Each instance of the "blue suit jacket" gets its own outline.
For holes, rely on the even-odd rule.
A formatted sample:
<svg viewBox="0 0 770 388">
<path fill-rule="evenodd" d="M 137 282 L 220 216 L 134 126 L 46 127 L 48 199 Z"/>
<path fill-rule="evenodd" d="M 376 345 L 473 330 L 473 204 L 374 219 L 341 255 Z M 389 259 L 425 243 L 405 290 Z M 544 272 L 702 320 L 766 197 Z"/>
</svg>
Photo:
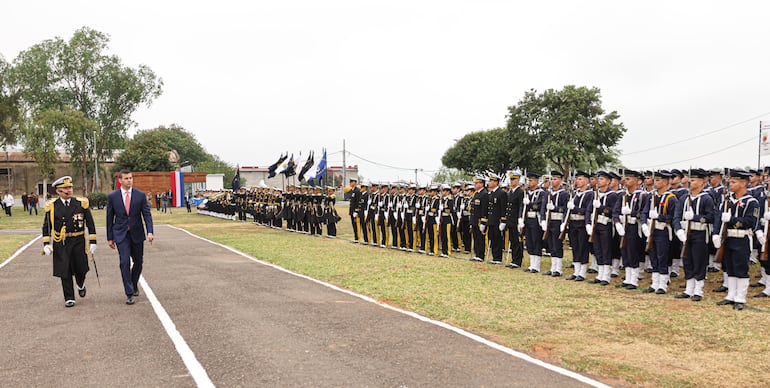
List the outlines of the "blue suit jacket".
<svg viewBox="0 0 770 388">
<path fill-rule="evenodd" d="M 132 187 L 131 193 L 130 214 L 126 214 L 125 208 L 122 196 L 122 191 L 118 189 L 109 194 L 107 199 L 106 214 L 107 239 L 120 243 L 128 237 L 134 242 L 140 242 L 145 240 L 145 224 L 148 233 L 153 233 L 153 225 L 150 208 L 147 202 L 145 193 Z"/>
</svg>

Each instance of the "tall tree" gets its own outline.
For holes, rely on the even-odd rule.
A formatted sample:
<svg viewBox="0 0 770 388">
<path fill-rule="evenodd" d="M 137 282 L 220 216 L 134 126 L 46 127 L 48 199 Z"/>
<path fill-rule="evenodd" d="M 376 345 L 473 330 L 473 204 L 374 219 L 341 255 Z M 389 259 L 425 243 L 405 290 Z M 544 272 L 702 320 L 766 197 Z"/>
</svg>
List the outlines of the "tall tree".
<svg viewBox="0 0 770 388">
<path fill-rule="evenodd" d="M 73 156 L 84 161 L 101 161 L 112 155 L 112 151 L 123 147 L 127 129 L 135 124 L 130 117 L 141 105 L 150 105 L 161 93 L 163 83 L 148 66 L 140 65 L 136 68 L 124 66 L 117 56 L 106 54 L 110 36 L 84 26 L 75 32 L 68 42 L 58 37 L 37 44 L 24 51 L 14 60 L 10 78 L 19 89 L 25 110 L 32 115 L 50 109 L 65 111 L 65 107 L 70 107 L 83 113 L 86 118 L 95 121 L 98 125 L 93 132 L 85 137 L 86 146 L 81 149 L 89 154 Z M 92 163 L 86 163 L 86 173 Z"/>
<path fill-rule="evenodd" d="M 8 79 L 10 70 L 9 64 L 5 61 L 4 57 L 0 54 L 0 145 L 3 146 L 16 143 L 18 134 L 20 127 L 21 113 L 19 103 L 19 95 L 13 89 Z"/>
<path fill-rule="evenodd" d="M 143 131 L 139 131 L 131 140 L 127 142 L 126 147 L 116 160 L 114 170 L 128 169 L 132 171 L 172 171 L 174 168 L 169 160 L 169 155 L 172 150 L 167 143 L 165 138 L 162 132 L 154 130 L 147 130 Z"/>
<path fill-rule="evenodd" d="M 212 160 L 212 156 L 208 154 L 192 133 L 180 126 L 172 123 L 169 127 L 160 126 L 150 131 L 156 131 L 170 150 L 174 150 L 178 153 L 180 162 L 188 162 L 194 166 L 198 164 Z M 149 131 L 142 131 L 141 133 L 148 133 Z M 135 138 L 140 135 L 138 132 Z"/>
<path fill-rule="evenodd" d="M 543 158 L 548 165 L 567 173 L 577 168 L 594 169 L 618 163 L 616 147 L 626 130 L 623 124 L 616 121 L 620 118 L 616 111 L 606 113 L 602 106 L 600 90 L 596 88 L 578 87 L 570 85 L 561 90 L 549 89 L 540 94 L 533 90 L 527 91 L 521 101 L 516 105 L 509 107 L 507 128 L 509 137 L 520 141 L 529 155 Z"/>
<path fill-rule="evenodd" d="M 479 174 L 489 170 L 500 173 L 513 168 L 530 169 L 534 170 L 544 168 L 545 163 L 541 155 L 533 155 L 527 151 L 529 145 L 526 138 L 516 137 L 510 137 L 507 128 L 496 128 L 489 130 L 472 132 L 467 134 L 457 141 L 454 146 L 448 149 L 442 157 L 443 166 L 460 170 L 470 174 Z"/>
</svg>

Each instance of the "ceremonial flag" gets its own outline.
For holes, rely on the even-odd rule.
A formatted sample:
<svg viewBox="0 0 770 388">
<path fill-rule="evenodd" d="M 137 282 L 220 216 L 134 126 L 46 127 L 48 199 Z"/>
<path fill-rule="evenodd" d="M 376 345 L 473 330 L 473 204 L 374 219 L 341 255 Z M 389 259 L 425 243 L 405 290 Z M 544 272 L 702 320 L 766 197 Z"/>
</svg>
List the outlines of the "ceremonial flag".
<svg viewBox="0 0 770 388">
<path fill-rule="evenodd" d="M 281 155 L 277 161 L 269 167 L 268 172 L 269 170 L 268 178 L 271 178 L 275 176 L 277 168 L 287 159 L 288 155 L 288 152 L 286 155 L 282 154 Z"/>
<path fill-rule="evenodd" d="M 760 121 L 760 156 L 770 155 L 770 121 Z"/>
<path fill-rule="evenodd" d="M 296 175 L 296 162 L 295 164 L 293 157 L 293 153 L 291 157 L 289 160 L 286 164 L 286 166 L 281 173 L 285 175 L 286 178 Z"/>
<path fill-rule="evenodd" d="M 171 172 L 171 178 L 170 176 L 171 184 L 171 190 L 172 194 L 171 205 L 173 207 L 180 207 L 184 205 L 183 201 L 184 191 L 184 177 L 182 172 Z"/>
<path fill-rule="evenodd" d="M 317 165 L 315 169 L 315 176 L 308 178 L 308 182 L 314 185 L 316 184 L 320 184 L 321 179 L 326 175 L 327 155 L 326 150 L 324 149 L 322 158 Z"/>
<path fill-rule="evenodd" d="M 305 174 L 310 170 L 314 163 L 314 152 L 312 151 L 311 150 L 309 156 L 298 175 L 298 177 L 299 181 L 303 181 L 304 179 Z"/>
<path fill-rule="evenodd" d="M 240 182 L 239 165 L 237 165 L 236 169 L 236 173 L 233 179 L 232 180 L 232 188 L 233 192 L 235 192 L 239 190 L 240 186 Z"/>
</svg>

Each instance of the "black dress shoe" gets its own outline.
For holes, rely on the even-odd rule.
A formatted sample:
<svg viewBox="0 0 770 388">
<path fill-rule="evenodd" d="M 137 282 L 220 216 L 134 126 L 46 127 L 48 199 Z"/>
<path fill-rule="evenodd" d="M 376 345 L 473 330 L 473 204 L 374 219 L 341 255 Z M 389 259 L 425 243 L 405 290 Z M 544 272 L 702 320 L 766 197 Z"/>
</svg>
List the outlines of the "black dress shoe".
<svg viewBox="0 0 770 388">
<path fill-rule="evenodd" d="M 65 302 L 65 307 L 70 308 L 68 307 L 73 307 L 75 305 L 75 301 L 73 300 L 68 300 L 66 301 Z"/>
<path fill-rule="evenodd" d="M 81 290 L 81 288 L 78 288 L 78 293 L 81 298 L 85 297 L 86 295 L 86 289 L 84 285 Z"/>
<path fill-rule="evenodd" d="M 552 274 L 552 273 L 550 270 L 545 272 L 541 275 L 546 276 L 551 276 Z"/>
<path fill-rule="evenodd" d="M 601 280 L 597 279 L 599 278 L 595 278 L 593 279 L 587 283 L 591 284 L 597 284 L 601 283 Z"/>
<path fill-rule="evenodd" d="M 744 308 L 744 303 L 736 303 L 733 305 L 733 309 L 736 310 L 743 310 Z"/>
<path fill-rule="evenodd" d="M 677 278 L 679 275 L 677 273 L 673 272 L 671 272 L 669 276 L 672 278 Z"/>
<path fill-rule="evenodd" d="M 616 278 L 620 275 L 614 273 L 612 275 L 611 273 L 611 278 Z"/>
<path fill-rule="evenodd" d="M 642 292 L 647 293 L 652 293 L 656 291 L 654 288 L 650 287 L 648 288 L 646 288 L 642 290 Z"/>
<path fill-rule="evenodd" d="M 624 282 L 615 286 L 617 288 L 625 288 L 630 285 L 628 284 Z"/>
<path fill-rule="evenodd" d="M 575 280 L 577 282 L 582 282 L 586 280 L 585 278 L 581 276 L 577 276 Z"/>
<path fill-rule="evenodd" d="M 766 298 L 770 295 L 768 295 L 763 292 L 761 293 L 759 293 L 753 296 L 755 298 Z"/>
<path fill-rule="evenodd" d="M 598 273 L 598 271 L 596 269 L 590 268 L 587 271 L 587 273 L 592 273 L 590 274 Z"/>
<path fill-rule="evenodd" d="M 133 298 L 133 296 L 129 296 L 126 301 L 126 304 L 129 305 L 133 305 L 135 302 Z"/>
<path fill-rule="evenodd" d="M 609 285 L 609 282 L 605 280 L 604 280 L 599 283 L 601 286 L 605 286 Z"/>
<path fill-rule="evenodd" d="M 504 267 L 513 269 L 521 267 L 520 266 L 520 265 L 513 263 L 509 263 Z"/>
<path fill-rule="evenodd" d="M 532 272 L 530 268 L 526 268 L 522 271 L 528 273 Z"/>
<path fill-rule="evenodd" d="M 577 276 L 576 275 L 572 275 L 568 277 L 564 280 L 573 281 L 571 280 L 576 280 L 577 278 Z"/>
<path fill-rule="evenodd" d="M 488 264 L 497 265 L 502 264 L 502 261 L 491 260 L 493 261 L 489 261 Z"/>
<path fill-rule="evenodd" d="M 712 267 L 708 267 L 707 270 L 707 272 L 719 272 L 719 269 Z"/>
<path fill-rule="evenodd" d="M 553 277 L 560 277 L 563 275 L 559 272 L 554 272 L 550 275 Z"/>
<path fill-rule="evenodd" d="M 692 301 L 697 302 L 701 301 L 702 300 L 702 296 L 698 295 L 693 295 L 691 298 Z"/>
<path fill-rule="evenodd" d="M 660 288 L 655 291 L 655 294 L 662 295 L 662 294 L 666 294 L 666 291 L 664 289 Z"/>
<path fill-rule="evenodd" d="M 634 290 L 638 288 L 637 286 L 632 284 L 627 284 L 629 285 L 625 286 L 625 289 L 630 290 Z"/>
<path fill-rule="evenodd" d="M 139 296 L 140 294 L 139 290 L 137 289 L 135 289 L 134 293 L 133 291 L 133 296 Z"/>
<path fill-rule="evenodd" d="M 652 269 L 651 268 L 647 268 L 643 271 L 646 273 L 652 273 Z"/>
<path fill-rule="evenodd" d="M 735 302 L 730 300 L 724 299 L 720 301 L 715 304 L 720 306 L 724 305 L 731 305 L 735 303 Z"/>
<path fill-rule="evenodd" d="M 757 283 L 751 283 L 749 286 L 749 287 L 754 288 L 760 287 L 764 287 L 765 285 L 759 282 L 755 282 Z"/>
<path fill-rule="evenodd" d="M 691 298 L 691 296 L 686 293 L 675 294 L 674 298 L 679 299 Z"/>
<path fill-rule="evenodd" d="M 712 292 L 721 293 L 727 292 L 728 290 L 728 288 L 724 286 L 720 286 L 719 288 L 712 290 Z"/>
</svg>

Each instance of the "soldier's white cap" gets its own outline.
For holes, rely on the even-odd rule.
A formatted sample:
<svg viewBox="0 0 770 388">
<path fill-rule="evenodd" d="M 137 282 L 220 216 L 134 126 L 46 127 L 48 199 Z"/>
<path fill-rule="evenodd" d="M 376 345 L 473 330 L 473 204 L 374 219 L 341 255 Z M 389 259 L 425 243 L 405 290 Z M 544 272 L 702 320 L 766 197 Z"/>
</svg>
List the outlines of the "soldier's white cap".
<svg viewBox="0 0 770 388">
<path fill-rule="evenodd" d="M 510 185 L 508 180 L 504 181 L 499 185 L 504 188 L 506 187 L 509 187 Z"/>
<path fill-rule="evenodd" d="M 70 176 L 64 176 L 59 178 L 52 183 L 53 188 L 59 188 L 72 187 L 72 177 Z"/>
<path fill-rule="evenodd" d="M 442 184 L 441 187 L 442 190 L 451 190 L 451 186 L 448 184 Z"/>
<path fill-rule="evenodd" d="M 520 170 L 518 169 L 514 169 L 516 170 L 510 170 L 508 171 L 508 175 L 509 179 L 513 179 L 520 178 L 522 174 Z"/>
</svg>

